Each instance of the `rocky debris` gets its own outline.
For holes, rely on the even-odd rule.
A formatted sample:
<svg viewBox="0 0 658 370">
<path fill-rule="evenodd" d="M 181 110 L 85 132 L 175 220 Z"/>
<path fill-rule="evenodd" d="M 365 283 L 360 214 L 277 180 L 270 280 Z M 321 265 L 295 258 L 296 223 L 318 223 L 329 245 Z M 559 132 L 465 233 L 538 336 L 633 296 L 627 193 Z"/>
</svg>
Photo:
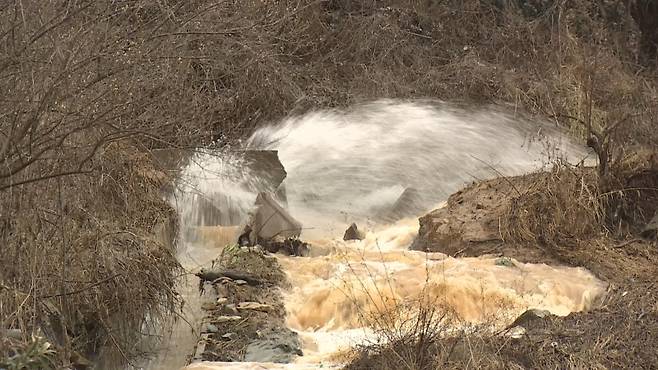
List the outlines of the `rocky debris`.
<svg viewBox="0 0 658 370">
<path fill-rule="evenodd" d="M 391 207 L 379 213 L 377 217 L 379 219 L 386 222 L 394 222 L 404 218 L 417 216 L 427 210 L 424 203 L 421 193 L 417 189 L 409 187 L 411 188 L 406 188 Z"/>
<path fill-rule="evenodd" d="M 524 327 L 520 326 L 516 326 L 509 329 L 504 332 L 504 336 L 510 337 L 514 339 L 519 339 L 526 335 L 527 331 Z"/>
<path fill-rule="evenodd" d="M 356 224 L 357 223 L 352 223 L 345 232 L 343 238 L 344 241 L 355 240 L 361 240 L 365 239 L 365 233 L 359 230 Z"/>
<path fill-rule="evenodd" d="M 251 246 L 252 244 L 251 238 L 251 234 L 253 230 L 250 225 L 246 225 L 238 238 L 238 245 L 241 247 L 247 246 Z"/>
<path fill-rule="evenodd" d="M 537 309 L 529 309 L 522 313 L 518 318 L 514 320 L 514 322 L 507 327 L 507 330 L 512 329 L 516 327 L 523 327 L 527 329 L 529 328 L 530 324 L 538 320 L 543 319 L 547 317 L 553 315 L 549 311 L 545 310 Z"/>
<path fill-rule="evenodd" d="M 302 225 L 289 214 L 286 210 L 281 207 L 270 193 L 260 193 L 255 203 L 256 207 L 238 239 L 238 245 L 242 247 L 261 247 L 271 253 L 281 253 L 286 255 L 299 256 L 307 256 L 309 251 L 309 245 L 298 238 L 301 233 Z"/>
<path fill-rule="evenodd" d="M 245 351 L 245 361 L 254 362 L 290 363 L 296 356 L 303 356 L 299 339 L 297 333 L 293 333 L 293 335 L 286 335 L 275 331 L 271 331 L 265 334 L 260 333 L 261 338 L 249 344 Z"/>
<path fill-rule="evenodd" d="M 237 304 L 237 309 L 241 311 L 244 310 L 251 310 L 265 312 L 270 312 L 274 309 L 273 308 L 272 306 L 268 304 L 264 304 L 257 302 L 241 302 Z"/>
<path fill-rule="evenodd" d="M 241 316 L 233 315 L 227 316 L 221 315 L 223 316 L 220 316 L 212 318 L 212 322 L 221 324 L 222 323 L 230 322 L 234 321 L 238 321 L 242 320 L 242 317 Z"/>
<path fill-rule="evenodd" d="M 261 241 L 265 249 L 266 250 L 271 253 L 278 253 L 290 256 L 308 256 L 310 249 L 309 244 L 304 242 L 297 238 L 289 238 L 285 239 L 280 237 L 276 237 L 271 240 Z"/>
<path fill-rule="evenodd" d="M 224 340 L 235 340 L 238 338 L 238 334 L 233 332 L 229 332 L 229 333 L 224 334 L 220 337 Z"/>
<path fill-rule="evenodd" d="M 658 235 L 658 211 L 656 211 L 653 217 L 649 223 L 645 226 L 641 233 L 641 236 L 646 239 L 652 240 L 656 240 Z"/>
<path fill-rule="evenodd" d="M 495 260 L 495 265 L 499 266 L 512 267 L 516 267 L 516 266 L 511 258 L 507 257 L 500 257 Z"/>
<path fill-rule="evenodd" d="M 193 361 L 239 362 L 259 358 L 272 362 L 289 362 L 301 353 L 299 340 L 294 332 L 286 326 L 286 312 L 280 290 L 276 288 L 287 284 L 286 277 L 275 258 L 269 258 L 263 249 L 251 247 L 249 248 L 232 248 L 230 258 L 221 258 L 215 261 L 212 269 L 205 270 L 200 277 L 206 286 L 204 295 L 214 295 L 213 301 L 203 304 L 206 318 L 201 327 L 201 334 L 194 353 Z M 243 280 L 246 284 L 239 282 Z"/>
<path fill-rule="evenodd" d="M 226 304 L 224 307 L 224 312 L 231 314 L 235 314 L 232 316 L 237 316 L 237 315 L 239 312 L 237 308 L 236 304 Z"/>
</svg>

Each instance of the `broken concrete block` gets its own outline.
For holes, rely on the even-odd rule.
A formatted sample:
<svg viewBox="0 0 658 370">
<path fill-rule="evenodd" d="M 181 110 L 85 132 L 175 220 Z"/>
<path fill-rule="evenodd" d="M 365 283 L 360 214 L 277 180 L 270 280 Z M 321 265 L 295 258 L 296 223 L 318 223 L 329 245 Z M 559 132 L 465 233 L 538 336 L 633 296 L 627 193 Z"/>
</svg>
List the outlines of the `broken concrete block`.
<svg viewBox="0 0 658 370">
<path fill-rule="evenodd" d="M 345 231 L 343 238 L 344 241 L 355 240 L 361 240 L 365 239 L 365 233 L 359 230 L 356 224 L 352 223 L 349 228 Z"/>
<path fill-rule="evenodd" d="M 255 204 L 256 208 L 251 219 L 248 223 L 252 230 L 252 244 L 257 244 L 261 240 L 269 240 L 277 236 L 285 238 L 297 238 L 301 233 L 302 225 L 276 202 L 271 193 L 262 192 L 257 197 Z"/>
</svg>

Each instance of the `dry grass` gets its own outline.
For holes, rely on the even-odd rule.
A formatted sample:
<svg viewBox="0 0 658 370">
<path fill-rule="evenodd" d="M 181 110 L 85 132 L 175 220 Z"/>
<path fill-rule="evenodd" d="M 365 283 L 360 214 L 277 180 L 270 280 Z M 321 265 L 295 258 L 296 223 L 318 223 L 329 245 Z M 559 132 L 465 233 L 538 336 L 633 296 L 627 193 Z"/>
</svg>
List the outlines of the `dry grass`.
<svg viewBox="0 0 658 370">
<path fill-rule="evenodd" d="M 178 298 L 173 288 L 175 275 L 179 271 L 171 240 L 159 239 L 154 230 L 167 224 L 175 215 L 156 190 L 162 182 L 144 175 L 142 169 L 152 174 L 159 173 L 128 148 L 115 143 L 101 152 L 102 167 L 87 176 L 68 177 L 25 186 L 12 198 L 3 198 L 3 252 L 0 259 L 3 268 L 0 272 L 0 314 L 2 327 L 20 329 L 27 338 L 38 327 L 60 350 L 60 362 L 67 363 L 75 352 L 85 353 L 114 352 L 123 361 L 138 354 L 143 349 L 132 347 L 141 337 L 146 325 L 157 326 L 159 320 L 168 318 L 176 309 Z"/>
<path fill-rule="evenodd" d="M 546 246 L 553 250 L 557 248 L 568 249 L 586 247 L 586 241 L 603 236 L 610 236 L 619 238 L 636 237 L 658 210 L 658 164 L 654 151 L 639 151 L 616 162 L 607 176 L 601 177 L 593 168 L 573 167 L 566 165 L 556 165 L 549 173 L 533 174 L 534 182 L 520 194 L 512 199 L 500 218 L 500 231 L 504 242 Z"/>
<path fill-rule="evenodd" d="M 7 268 L 0 271 L 2 325 L 32 331 L 43 316 L 39 309 L 49 299 L 64 318 L 70 332 L 62 347 L 95 353 L 98 345 L 110 341 L 130 358 L 136 331 L 145 313 L 170 311 L 175 299 L 171 290 L 176 263 L 169 252 L 153 242 L 153 229 L 173 213 L 157 194 L 167 177 L 152 167 L 148 153 L 151 148 L 201 146 L 244 137 L 260 124 L 314 108 L 343 106 L 378 98 L 429 98 L 480 103 L 502 102 L 518 110 L 551 117 L 583 138 L 583 122 L 589 116 L 598 128 L 625 118 L 614 134 L 615 146 L 639 145 L 652 148 L 658 143 L 656 73 L 642 57 L 641 44 L 646 42 L 622 1 L 532 1 L 533 9 L 483 0 L 432 2 L 405 0 L 375 1 L 221 1 L 205 0 L 81 2 L 27 0 L 0 3 L 0 74 L 0 225 L 1 261 Z M 594 217 L 569 207 L 544 237 L 558 239 L 586 230 L 559 231 L 567 217 Z M 562 204 L 567 198 L 545 199 L 538 188 L 531 204 Z M 569 193 L 578 191 L 577 177 L 559 174 Z M 529 222 L 520 238 L 532 239 L 543 235 Z M 602 193 L 622 194 L 618 183 Z M 126 324 L 125 330 L 114 327 L 118 321 Z"/>
<path fill-rule="evenodd" d="M 572 248 L 578 246 L 580 241 L 594 237 L 604 231 L 602 222 L 604 210 L 600 195 L 596 173 L 590 168 L 574 168 L 564 165 L 556 165 L 551 171 L 544 174 L 532 175 L 535 181 L 518 196 L 512 199 L 500 218 L 501 226 L 501 236 L 505 242 L 534 244 L 556 248 Z"/>
</svg>

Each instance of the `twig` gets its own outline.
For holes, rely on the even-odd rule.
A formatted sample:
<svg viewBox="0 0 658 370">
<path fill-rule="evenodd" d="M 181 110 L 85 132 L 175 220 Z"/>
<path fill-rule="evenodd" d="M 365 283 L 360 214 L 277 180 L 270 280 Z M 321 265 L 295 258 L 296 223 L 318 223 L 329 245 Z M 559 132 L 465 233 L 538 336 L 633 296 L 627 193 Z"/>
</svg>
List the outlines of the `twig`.
<svg viewBox="0 0 658 370">
<path fill-rule="evenodd" d="M 68 296 L 78 294 L 97 286 L 107 282 L 116 278 L 117 277 L 122 275 L 122 273 L 117 273 L 117 274 L 80 289 L 73 291 L 69 292 L 65 292 L 57 294 L 41 296 L 37 297 L 42 299 L 58 297 L 63 296 Z"/>
<path fill-rule="evenodd" d="M 635 238 L 630 240 L 629 240 L 614 246 L 615 249 L 622 248 L 633 243 L 642 241 L 644 240 L 639 238 Z"/>
</svg>

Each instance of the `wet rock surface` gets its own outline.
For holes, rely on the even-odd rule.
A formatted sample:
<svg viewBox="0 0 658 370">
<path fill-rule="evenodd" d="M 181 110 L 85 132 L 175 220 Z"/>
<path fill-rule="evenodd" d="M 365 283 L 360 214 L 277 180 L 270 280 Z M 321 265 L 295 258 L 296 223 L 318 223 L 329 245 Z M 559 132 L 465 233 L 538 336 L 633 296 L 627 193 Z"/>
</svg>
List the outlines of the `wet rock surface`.
<svg viewBox="0 0 658 370">
<path fill-rule="evenodd" d="M 365 234 L 360 230 L 358 228 L 356 224 L 357 223 L 352 223 L 345 232 L 343 238 L 344 241 L 355 240 L 362 240 L 365 238 Z"/>
<path fill-rule="evenodd" d="M 296 356 L 303 356 L 300 346 L 300 342 L 296 333 L 281 332 L 272 330 L 268 330 L 266 333 L 260 332 L 260 339 L 251 342 L 246 348 L 244 357 L 245 361 L 258 362 L 290 363 Z"/>
<path fill-rule="evenodd" d="M 381 221 L 391 223 L 408 217 L 412 217 L 416 216 L 425 210 L 427 210 L 424 205 L 424 201 L 421 192 L 415 188 L 406 188 L 391 207 L 384 210 L 380 211 L 377 218 Z"/>
</svg>

